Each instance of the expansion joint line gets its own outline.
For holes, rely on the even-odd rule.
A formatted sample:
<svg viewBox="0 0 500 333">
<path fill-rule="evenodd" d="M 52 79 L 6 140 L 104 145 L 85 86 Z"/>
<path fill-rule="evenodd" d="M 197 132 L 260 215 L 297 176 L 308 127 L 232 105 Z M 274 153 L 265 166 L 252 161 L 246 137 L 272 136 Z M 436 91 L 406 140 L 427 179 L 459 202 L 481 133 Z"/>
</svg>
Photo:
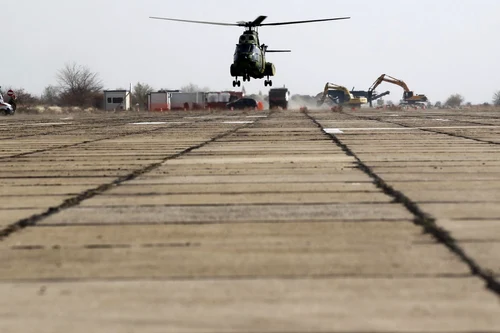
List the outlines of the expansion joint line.
<svg viewBox="0 0 500 333">
<path fill-rule="evenodd" d="M 239 126 L 196 145 L 194 145 L 178 153 L 167 156 L 160 161 L 149 165 L 118 178 L 112 182 L 105 184 L 103 184 L 93 189 L 88 190 L 64 201 L 58 206 L 49 208 L 48 210 L 42 213 L 34 215 L 28 218 L 22 219 L 8 226 L 0 231 L 0 243 L 13 234 L 23 229 L 35 226 L 42 221 L 64 210 L 77 206 L 84 201 L 104 193 L 109 190 L 124 183 L 135 179 L 160 167 L 166 162 L 183 156 L 193 151 L 204 147 L 223 138 L 231 135 L 242 129 L 250 127 L 256 124 L 258 121 L 256 122 Z"/>
<path fill-rule="evenodd" d="M 367 165 L 345 144 L 335 135 L 325 131 L 321 124 L 306 111 L 302 111 L 323 133 L 331 138 L 335 144 L 341 148 L 346 154 L 356 159 L 359 169 L 369 176 L 373 180 L 374 184 L 386 194 L 394 199 L 394 202 L 402 204 L 414 217 L 413 222 L 424 229 L 424 232 L 434 237 L 436 241 L 446 246 L 449 250 L 460 258 L 470 269 L 472 274 L 478 276 L 486 283 L 486 287 L 500 297 L 500 284 L 495 278 L 494 273 L 483 268 L 470 257 L 461 247 L 451 234 L 446 230 L 437 225 L 436 219 L 424 211 L 413 201 L 403 193 L 395 189 L 391 186 L 378 175 Z"/>
</svg>

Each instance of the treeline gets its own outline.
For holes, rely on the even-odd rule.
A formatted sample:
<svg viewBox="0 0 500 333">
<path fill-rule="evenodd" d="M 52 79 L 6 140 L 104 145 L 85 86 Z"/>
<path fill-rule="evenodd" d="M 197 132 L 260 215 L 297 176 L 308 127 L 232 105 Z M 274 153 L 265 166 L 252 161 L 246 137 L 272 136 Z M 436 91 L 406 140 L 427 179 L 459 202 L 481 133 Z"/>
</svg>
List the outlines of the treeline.
<svg viewBox="0 0 500 333">
<path fill-rule="evenodd" d="M 16 94 L 18 104 L 27 106 L 41 104 L 55 106 L 66 106 L 102 108 L 104 99 L 103 92 L 103 83 L 98 73 L 91 71 L 88 67 L 74 63 L 67 64 L 56 73 L 56 85 L 50 85 L 45 88 L 41 96 L 37 96 L 28 92 L 23 88 L 10 88 L 14 90 Z M 147 103 L 147 97 L 149 93 L 154 91 L 152 87 L 145 83 L 137 83 L 132 90 L 132 104 L 142 106 Z M 470 106 L 472 103 L 465 103 L 465 98 L 459 94 L 453 94 L 443 103 L 439 101 L 434 104 L 428 105 L 440 108 L 458 108 L 465 105 Z M 302 95 L 293 95 L 292 100 L 313 104 L 316 100 L 316 96 Z M 202 88 L 192 83 L 180 88 L 182 92 L 210 91 L 207 87 Z M 497 91 L 493 96 L 491 104 L 487 102 L 482 105 L 486 106 L 492 105 L 500 107 L 500 91 Z M 260 91 L 259 94 L 251 95 L 248 97 L 257 97 L 264 101 L 266 97 Z"/>
<path fill-rule="evenodd" d="M 37 96 L 28 92 L 23 88 L 18 88 L 10 87 L 16 94 L 18 105 L 28 106 L 41 104 L 55 106 L 97 107 L 98 108 L 102 106 L 103 102 L 103 84 L 97 73 L 91 71 L 88 67 L 73 63 L 65 65 L 62 69 L 57 72 L 56 77 L 57 85 L 50 85 L 45 88 L 41 96 Z"/>
<path fill-rule="evenodd" d="M 466 99 L 460 94 L 452 94 L 452 95 L 448 97 L 446 101 L 443 104 L 440 100 L 434 104 L 434 107 L 439 108 L 459 108 L 463 106 L 469 107 L 473 104 L 469 102 L 465 102 Z M 500 91 L 499 91 L 495 93 L 494 94 L 491 103 L 487 102 L 483 103 L 482 106 L 500 106 Z"/>
</svg>

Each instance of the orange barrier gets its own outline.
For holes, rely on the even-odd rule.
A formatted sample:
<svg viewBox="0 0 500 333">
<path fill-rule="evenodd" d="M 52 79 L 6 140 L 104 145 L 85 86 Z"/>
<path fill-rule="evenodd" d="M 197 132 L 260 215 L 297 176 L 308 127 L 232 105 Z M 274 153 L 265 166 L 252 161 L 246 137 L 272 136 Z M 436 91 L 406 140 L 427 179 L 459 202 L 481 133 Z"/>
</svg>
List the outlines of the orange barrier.
<svg viewBox="0 0 500 333">
<path fill-rule="evenodd" d="M 260 100 L 257 104 L 257 110 L 262 111 L 264 110 L 264 105 Z"/>
</svg>

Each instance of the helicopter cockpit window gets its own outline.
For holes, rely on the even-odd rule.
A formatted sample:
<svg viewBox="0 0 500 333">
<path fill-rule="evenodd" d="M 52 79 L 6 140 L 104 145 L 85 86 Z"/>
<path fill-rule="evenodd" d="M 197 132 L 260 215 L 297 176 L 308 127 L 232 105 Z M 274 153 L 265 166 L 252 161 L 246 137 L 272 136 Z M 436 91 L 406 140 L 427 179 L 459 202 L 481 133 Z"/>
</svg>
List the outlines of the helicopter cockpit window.
<svg viewBox="0 0 500 333">
<path fill-rule="evenodd" d="M 253 45 L 251 44 L 239 44 L 237 48 L 237 52 L 242 52 L 249 53 L 253 51 Z"/>
</svg>

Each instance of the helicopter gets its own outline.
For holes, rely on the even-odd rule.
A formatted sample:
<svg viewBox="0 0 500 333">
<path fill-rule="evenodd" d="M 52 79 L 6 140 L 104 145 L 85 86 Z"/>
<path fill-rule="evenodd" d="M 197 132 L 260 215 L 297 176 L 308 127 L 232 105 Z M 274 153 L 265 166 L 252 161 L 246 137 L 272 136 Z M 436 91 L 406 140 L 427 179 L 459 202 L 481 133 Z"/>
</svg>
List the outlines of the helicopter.
<svg viewBox="0 0 500 333">
<path fill-rule="evenodd" d="M 274 64 L 270 62 L 266 62 L 266 53 L 291 52 L 291 50 L 270 50 L 266 44 L 260 44 L 258 32 L 258 28 L 262 26 L 276 26 L 298 24 L 318 22 L 331 21 L 350 19 L 350 17 L 342 17 L 297 21 L 268 23 L 263 23 L 268 16 L 260 16 L 253 21 L 232 23 L 200 21 L 160 17 L 149 17 L 151 19 L 213 25 L 242 27 L 246 29 L 240 37 L 234 53 L 234 60 L 230 67 L 230 75 L 236 79 L 233 82 L 233 87 L 241 87 L 241 81 L 237 78 L 241 77 L 244 81 L 250 81 L 251 78 L 258 79 L 267 78 L 264 82 L 265 86 L 272 86 L 272 81 L 270 77 L 275 75 L 276 71 Z"/>
</svg>

